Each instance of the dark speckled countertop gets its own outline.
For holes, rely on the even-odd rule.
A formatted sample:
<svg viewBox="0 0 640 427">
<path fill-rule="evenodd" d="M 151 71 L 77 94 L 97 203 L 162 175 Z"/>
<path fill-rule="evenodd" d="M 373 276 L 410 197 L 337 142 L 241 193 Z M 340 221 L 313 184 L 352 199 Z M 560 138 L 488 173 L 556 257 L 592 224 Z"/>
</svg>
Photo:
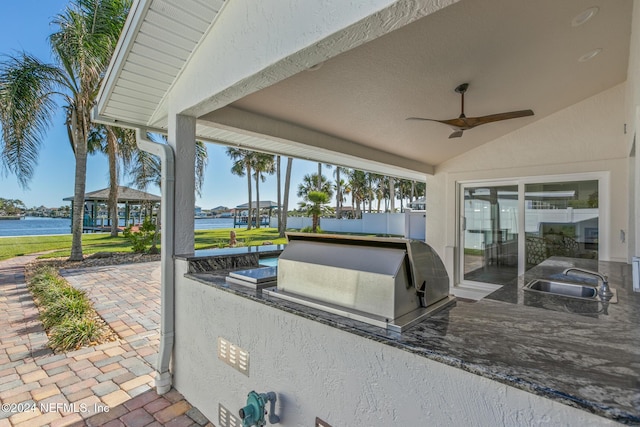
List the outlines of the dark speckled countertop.
<svg viewBox="0 0 640 427">
<path fill-rule="evenodd" d="M 631 266 L 623 263 L 564 258 L 553 258 L 532 269 L 512 284 L 504 287 L 478 302 L 460 300 L 453 306 L 437 313 L 401 334 L 283 300 L 271 298 L 249 288 L 225 283 L 226 271 L 188 274 L 193 279 L 260 302 L 456 367 L 626 424 L 640 424 L 640 294 L 632 291 Z M 547 303 L 533 302 L 522 288 L 524 284 L 535 278 L 554 277 L 571 265 L 601 272 L 609 276 L 609 285 L 617 291 L 619 303 L 611 304 L 604 311 L 601 303 L 588 302 L 584 306 L 560 303 L 553 299 Z"/>
</svg>

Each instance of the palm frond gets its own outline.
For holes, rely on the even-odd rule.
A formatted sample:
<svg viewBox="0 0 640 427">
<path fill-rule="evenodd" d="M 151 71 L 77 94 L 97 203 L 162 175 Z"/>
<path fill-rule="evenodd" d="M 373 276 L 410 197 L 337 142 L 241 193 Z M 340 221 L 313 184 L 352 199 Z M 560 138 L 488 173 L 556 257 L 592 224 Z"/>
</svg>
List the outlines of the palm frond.
<svg viewBox="0 0 640 427">
<path fill-rule="evenodd" d="M 204 178 L 206 167 L 208 163 L 208 153 L 205 144 L 201 141 L 196 141 L 196 145 L 195 166 L 195 191 L 200 197 L 201 195 L 202 188 L 204 184 Z"/>
<path fill-rule="evenodd" d="M 2 129 L 2 148 L 1 155 L 3 169 L 16 175 L 21 185 L 26 188 L 29 180 L 32 176 L 38 160 L 38 150 L 41 145 L 43 137 L 50 126 L 56 107 L 54 96 L 59 88 L 60 76 L 60 71 L 57 67 L 42 63 L 32 55 L 23 52 L 16 55 L 7 56 L 0 64 L 0 122 Z"/>
</svg>

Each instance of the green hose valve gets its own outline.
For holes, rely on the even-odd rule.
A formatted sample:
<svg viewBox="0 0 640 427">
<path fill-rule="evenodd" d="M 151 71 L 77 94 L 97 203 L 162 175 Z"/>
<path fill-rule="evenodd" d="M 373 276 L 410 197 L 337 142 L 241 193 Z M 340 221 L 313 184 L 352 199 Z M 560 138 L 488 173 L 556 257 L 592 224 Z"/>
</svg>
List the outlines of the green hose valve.
<svg viewBox="0 0 640 427">
<path fill-rule="evenodd" d="M 239 410 L 239 415 L 243 422 L 243 427 L 250 427 L 254 426 L 258 427 L 262 427 L 266 425 L 265 415 L 267 414 L 266 407 L 267 402 L 270 402 L 269 419 L 269 424 L 276 424 L 280 422 L 280 418 L 275 413 L 275 403 L 277 399 L 275 392 L 261 393 L 256 393 L 255 391 L 251 391 L 247 397 L 247 405 Z"/>
</svg>

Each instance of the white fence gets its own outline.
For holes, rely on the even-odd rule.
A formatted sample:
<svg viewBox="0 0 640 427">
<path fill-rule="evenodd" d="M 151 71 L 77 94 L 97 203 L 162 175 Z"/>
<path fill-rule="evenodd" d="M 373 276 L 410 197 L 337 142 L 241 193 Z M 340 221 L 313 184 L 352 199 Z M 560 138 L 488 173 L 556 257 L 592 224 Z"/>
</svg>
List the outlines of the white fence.
<svg viewBox="0 0 640 427">
<path fill-rule="evenodd" d="M 363 213 L 363 219 L 346 219 L 324 218 L 320 218 L 320 226 L 323 231 L 330 232 L 362 233 L 399 235 L 418 240 L 425 240 L 426 234 L 426 216 L 425 211 L 412 211 L 407 209 L 405 213 Z M 288 217 L 287 222 L 287 228 L 296 229 L 300 229 L 313 226 L 311 217 Z M 270 227 L 277 227 L 277 218 L 271 218 Z"/>
</svg>

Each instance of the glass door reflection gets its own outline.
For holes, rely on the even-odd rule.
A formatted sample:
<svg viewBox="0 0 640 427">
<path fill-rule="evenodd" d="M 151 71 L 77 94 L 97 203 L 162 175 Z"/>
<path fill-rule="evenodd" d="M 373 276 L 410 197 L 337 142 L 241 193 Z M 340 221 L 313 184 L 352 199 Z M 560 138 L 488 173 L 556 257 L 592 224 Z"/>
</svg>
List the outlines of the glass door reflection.
<svg viewBox="0 0 640 427">
<path fill-rule="evenodd" d="M 517 278 L 518 272 L 518 185 L 504 185 L 502 186 L 471 186 L 463 188 L 464 198 L 464 228 L 463 237 L 464 259 L 464 280 L 497 284 L 503 284 Z"/>
</svg>

